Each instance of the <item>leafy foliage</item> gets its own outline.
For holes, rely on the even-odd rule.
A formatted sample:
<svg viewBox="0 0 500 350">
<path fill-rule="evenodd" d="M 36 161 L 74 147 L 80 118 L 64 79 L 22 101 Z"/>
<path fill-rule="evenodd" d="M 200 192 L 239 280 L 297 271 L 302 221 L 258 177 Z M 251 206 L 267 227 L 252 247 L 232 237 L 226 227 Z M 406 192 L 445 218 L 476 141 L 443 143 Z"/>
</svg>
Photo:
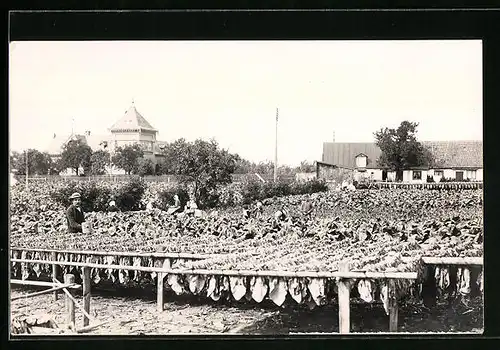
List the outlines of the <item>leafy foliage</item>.
<svg viewBox="0 0 500 350">
<path fill-rule="evenodd" d="M 129 175 L 133 172 L 137 170 L 139 163 L 139 159 L 143 157 L 144 153 L 142 149 L 137 143 L 133 145 L 129 145 L 122 147 L 118 147 L 115 153 L 112 158 L 112 164 L 119 168 L 124 170 Z"/>
<path fill-rule="evenodd" d="M 236 168 L 237 156 L 230 153 L 226 150 L 219 148 L 218 144 L 215 140 L 207 141 L 199 139 L 193 142 L 188 142 L 184 139 L 180 139 L 164 147 L 165 163 L 165 173 L 179 175 L 182 183 L 191 185 L 194 198 L 200 208 L 215 207 L 218 202 L 218 186 L 231 183 L 233 174 Z"/>
<path fill-rule="evenodd" d="M 147 185 L 145 181 L 139 177 L 133 177 L 130 181 L 120 188 L 116 197 L 116 203 L 119 208 L 124 211 L 132 211 L 139 210 L 143 209 L 141 201 L 145 192 Z"/>
<path fill-rule="evenodd" d="M 245 183 L 241 190 L 244 204 L 249 204 L 257 200 L 262 200 L 268 198 L 279 197 L 283 197 L 291 195 L 295 195 L 310 194 L 320 192 L 324 192 L 328 190 L 328 185 L 323 181 L 314 179 L 304 182 L 289 184 L 282 182 L 268 182 L 264 183 L 252 180 Z"/>
<path fill-rule="evenodd" d="M 28 174 L 35 175 L 43 175 L 47 174 L 52 167 L 52 160 L 48 153 L 42 153 L 35 149 L 27 149 L 28 157 Z M 10 167 L 17 170 L 17 174 L 22 175 L 26 175 L 26 152 L 18 153 L 20 152 L 12 152 L 10 159 Z"/>
<path fill-rule="evenodd" d="M 325 192 L 329 189 L 327 185 L 324 181 L 316 179 L 314 179 L 304 182 L 296 183 L 292 184 L 291 192 L 294 194 L 298 195 L 303 194 L 309 194 L 321 192 Z"/>
<path fill-rule="evenodd" d="M 186 205 L 189 199 L 188 189 L 184 186 L 177 186 L 177 187 L 161 191 L 158 194 L 159 199 L 158 208 L 164 210 L 168 210 L 169 207 L 174 205 L 175 202 L 173 197 L 177 194 L 179 198 L 182 209 Z"/>
<path fill-rule="evenodd" d="M 139 158 L 137 167 L 136 172 L 139 176 L 143 176 L 152 175 L 155 173 L 155 166 L 151 159 L 147 158 Z"/>
<path fill-rule="evenodd" d="M 377 146 L 381 149 L 382 153 L 378 160 L 378 166 L 388 167 L 391 171 L 396 171 L 398 178 L 402 177 L 401 171 L 410 167 L 419 166 L 431 166 L 433 161 L 430 151 L 425 148 L 416 138 L 418 123 L 403 121 L 397 129 L 383 128 L 374 133 Z"/>
<path fill-rule="evenodd" d="M 316 168 L 313 163 L 311 163 L 307 161 L 302 161 L 300 164 L 299 168 L 298 166 L 298 171 L 306 173 L 315 172 L 316 170 Z"/>
<path fill-rule="evenodd" d="M 106 172 L 106 166 L 110 165 L 111 163 L 111 157 L 109 152 L 104 150 L 99 150 L 95 152 L 94 152 L 91 157 L 91 166 L 90 173 L 93 175 L 104 175 Z"/>
<path fill-rule="evenodd" d="M 74 139 L 76 140 L 71 140 L 63 146 L 63 151 L 61 155 L 61 159 L 60 164 L 65 168 L 70 168 L 74 170 L 77 175 L 79 175 L 79 168 L 81 167 L 85 170 L 89 170 L 91 163 L 92 150 L 83 140 L 79 139 Z"/>
<path fill-rule="evenodd" d="M 54 189 L 50 196 L 52 199 L 66 207 L 68 207 L 71 203 L 70 197 L 72 193 L 77 192 L 81 194 L 82 202 L 82 207 L 85 212 L 98 211 L 105 211 L 112 195 L 112 190 L 111 186 L 105 186 L 102 182 L 90 181 L 70 181 L 66 182 L 60 183 L 58 187 Z"/>
</svg>

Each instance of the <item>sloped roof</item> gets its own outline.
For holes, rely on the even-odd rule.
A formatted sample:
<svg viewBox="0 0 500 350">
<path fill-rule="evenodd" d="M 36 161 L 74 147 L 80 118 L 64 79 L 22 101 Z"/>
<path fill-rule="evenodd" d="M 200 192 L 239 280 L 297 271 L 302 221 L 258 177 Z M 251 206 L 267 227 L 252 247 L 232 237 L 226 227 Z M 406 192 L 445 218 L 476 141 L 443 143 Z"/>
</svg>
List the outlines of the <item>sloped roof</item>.
<svg viewBox="0 0 500 350">
<path fill-rule="evenodd" d="M 323 154 L 322 161 L 326 163 L 333 164 L 344 167 L 352 168 L 356 168 L 355 157 L 361 153 L 367 155 L 367 166 L 375 166 L 378 158 L 382 151 L 373 143 L 349 143 L 325 142 L 323 145 Z"/>
<path fill-rule="evenodd" d="M 81 140 L 91 147 L 92 150 L 95 151 L 102 148 L 101 143 L 104 141 L 108 141 L 108 145 L 111 141 L 111 136 L 95 135 L 85 135 L 75 134 L 71 135 L 65 134 L 67 135 L 56 135 L 56 137 L 51 140 L 49 144 L 44 151 L 49 153 L 51 155 L 58 155 L 62 153 L 63 147 L 69 140 L 73 138 Z"/>
<path fill-rule="evenodd" d="M 157 131 L 136 109 L 133 104 L 125 113 L 123 117 L 116 122 L 110 129 L 113 133 L 113 131 L 131 130 L 137 131 L 142 130 L 153 131 Z"/>
<path fill-rule="evenodd" d="M 483 168 L 483 162 L 482 141 L 423 141 L 422 144 L 428 148 L 434 156 L 437 163 L 435 167 L 448 168 L 471 167 Z M 363 153 L 367 155 L 367 168 L 377 167 L 377 160 L 381 153 L 380 148 L 374 143 L 348 143 L 326 142 L 323 145 L 323 154 L 322 161 L 331 164 L 352 168 L 356 168 L 355 158 L 358 154 Z"/>
<path fill-rule="evenodd" d="M 88 146 L 89 145 L 93 151 L 95 151 L 103 148 L 102 142 L 108 142 L 108 147 L 109 149 L 112 139 L 110 135 L 95 135 L 91 134 L 86 136 L 86 141 Z"/>
<path fill-rule="evenodd" d="M 428 141 L 426 142 L 422 142 L 431 152 L 434 155 L 436 167 L 448 168 L 465 167 L 472 167 L 483 168 L 483 145 L 482 141 Z"/>
<path fill-rule="evenodd" d="M 63 147 L 66 143 L 72 139 L 77 139 L 86 142 L 85 136 L 84 135 L 76 134 L 67 134 L 63 135 L 57 135 L 53 138 L 52 138 L 50 142 L 44 151 L 50 154 L 51 155 L 60 154 L 62 151 Z"/>
</svg>

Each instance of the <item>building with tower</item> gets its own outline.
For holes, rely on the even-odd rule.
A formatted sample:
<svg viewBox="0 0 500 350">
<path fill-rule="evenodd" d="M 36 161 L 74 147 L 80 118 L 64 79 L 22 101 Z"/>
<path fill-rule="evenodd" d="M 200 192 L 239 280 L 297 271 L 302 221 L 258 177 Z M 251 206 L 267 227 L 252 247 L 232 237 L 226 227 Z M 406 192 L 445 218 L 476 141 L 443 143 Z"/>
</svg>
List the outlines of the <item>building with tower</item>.
<svg viewBox="0 0 500 350">
<path fill-rule="evenodd" d="M 53 138 L 45 151 L 54 159 L 58 159 L 62 152 L 64 145 L 70 141 L 79 139 L 89 145 L 94 152 L 98 150 L 106 150 L 113 154 L 117 148 L 129 145 L 139 144 L 144 152 L 144 158 L 152 160 L 157 170 L 164 157 L 162 154 L 161 149 L 167 142 L 157 140 L 158 130 L 153 127 L 137 110 L 133 102 L 130 107 L 121 118 L 114 123 L 109 130 L 110 133 L 106 135 L 95 135 L 90 131 L 86 131 L 83 135 L 74 133 L 67 135 L 59 135 L 54 134 Z M 123 170 L 112 167 L 106 170 L 110 174 L 124 174 Z M 63 175 L 76 175 L 69 169 L 60 174 Z"/>
</svg>

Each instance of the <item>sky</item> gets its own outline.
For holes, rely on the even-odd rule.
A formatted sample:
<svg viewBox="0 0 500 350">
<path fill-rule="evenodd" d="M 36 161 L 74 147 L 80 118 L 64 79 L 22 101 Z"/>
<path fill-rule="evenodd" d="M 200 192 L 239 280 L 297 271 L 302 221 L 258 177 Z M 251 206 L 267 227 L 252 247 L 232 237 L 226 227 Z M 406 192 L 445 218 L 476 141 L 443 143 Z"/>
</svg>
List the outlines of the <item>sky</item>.
<svg viewBox="0 0 500 350">
<path fill-rule="evenodd" d="M 192 41 L 10 42 L 9 70 L 9 141 L 11 150 L 34 148 L 43 151 L 49 144 L 54 134 L 83 133 L 88 130 L 97 135 L 109 135 L 109 129 L 134 102 L 137 109 L 159 132 L 157 140 L 172 141 L 182 137 L 188 140 L 215 138 L 223 148 L 255 162 L 274 160 L 276 108 L 279 112 L 278 131 L 278 164 L 296 165 L 303 161 L 321 160 L 323 142 L 339 142 L 374 142 L 373 133 L 383 127 L 396 127 L 404 120 L 419 122 L 418 137 L 422 141 L 482 140 L 482 43 L 478 40 L 450 40 L 446 41 Z"/>
</svg>

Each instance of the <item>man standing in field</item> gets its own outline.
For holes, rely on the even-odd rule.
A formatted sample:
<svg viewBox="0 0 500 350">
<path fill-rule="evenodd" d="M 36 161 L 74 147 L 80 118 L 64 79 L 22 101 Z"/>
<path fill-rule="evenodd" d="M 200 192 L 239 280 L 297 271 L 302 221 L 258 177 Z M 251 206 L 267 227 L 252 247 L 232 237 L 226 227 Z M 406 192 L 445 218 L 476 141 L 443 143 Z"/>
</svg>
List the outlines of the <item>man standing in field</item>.
<svg viewBox="0 0 500 350">
<path fill-rule="evenodd" d="M 75 192 L 70 196 L 71 204 L 66 211 L 66 216 L 68 227 L 68 231 L 71 233 L 83 232 L 82 229 L 82 223 L 85 222 L 85 219 L 83 211 L 81 207 L 81 198 L 80 194 Z"/>
</svg>

